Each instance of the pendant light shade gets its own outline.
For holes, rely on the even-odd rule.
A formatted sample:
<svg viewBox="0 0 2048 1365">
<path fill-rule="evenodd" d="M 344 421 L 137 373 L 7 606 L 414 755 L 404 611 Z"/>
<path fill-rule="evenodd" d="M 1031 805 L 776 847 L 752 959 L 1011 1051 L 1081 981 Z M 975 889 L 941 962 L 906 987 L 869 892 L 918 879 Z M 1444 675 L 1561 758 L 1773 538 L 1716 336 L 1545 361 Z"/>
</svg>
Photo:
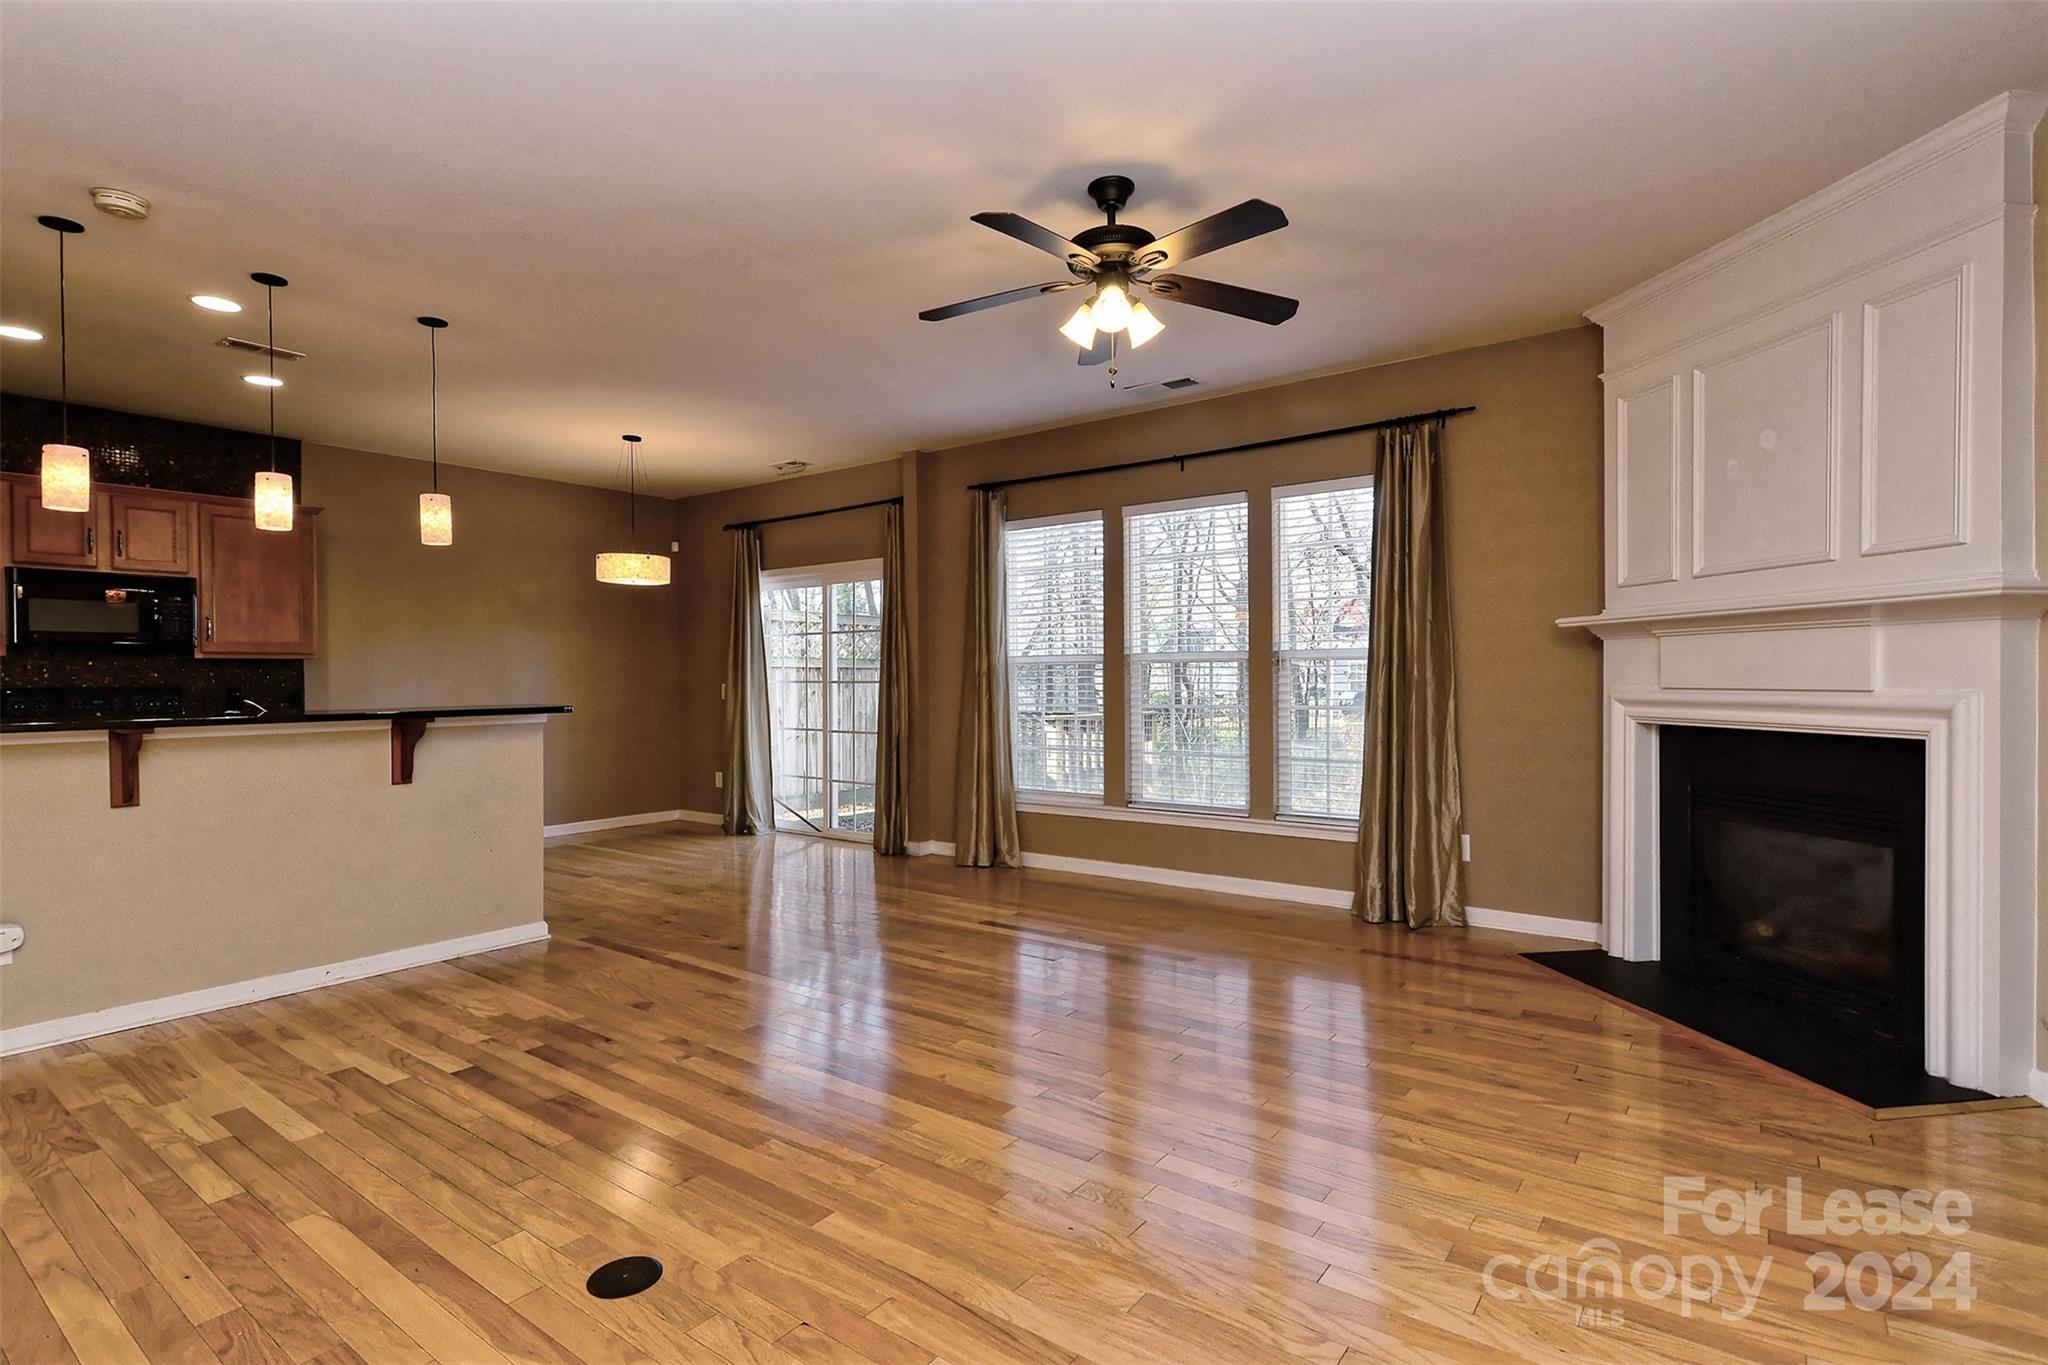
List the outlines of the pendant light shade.
<svg viewBox="0 0 2048 1365">
<path fill-rule="evenodd" d="M 446 547 L 453 544 L 452 498 L 438 490 L 438 332 L 449 325 L 445 318 L 421 316 L 415 320 L 428 331 L 430 343 L 430 438 L 432 491 L 421 493 L 419 500 L 420 540 L 424 546 Z"/>
<path fill-rule="evenodd" d="M 255 527 L 263 531 L 290 532 L 294 524 L 294 490 L 291 476 L 276 470 L 275 398 L 278 385 L 275 381 L 275 363 L 274 290 L 288 285 L 286 278 L 267 272 L 255 272 L 250 278 L 265 288 L 267 331 L 267 376 L 272 382 L 264 386 L 268 401 L 270 469 L 256 473 L 254 483 Z"/>
<path fill-rule="evenodd" d="M 630 586 L 665 586 L 671 583 L 671 562 L 669 556 L 653 553 L 617 552 L 603 552 L 596 555 L 596 577 L 599 582 Z"/>
<path fill-rule="evenodd" d="M 294 522 L 294 494 L 293 481 L 289 475 L 273 471 L 258 471 L 254 477 L 254 520 L 258 530 L 286 532 L 292 530 Z"/>
<path fill-rule="evenodd" d="M 435 492 L 426 492 L 419 495 L 420 540 L 423 545 L 444 547 L 452 545 L 453 536 L 452 519 L 452 500 L 448 495 Z"/>
<path fill-rule="evenodd" d="M 629 550 L 598 553 L 595 558 L 595 573 L 598 582 L 628 586 L 663 586 L 671 583 L 671 562 L 667 555 Z M 641 436 L 629 434 L 620 438 L 625 442 L 629 485 L 629 543 L 635 539 L 635 507 L 637 500 L 637 447 L 641 440 Z"/>
<path fill-rule="evenodd" d="M 90 511 L 91 491 L 89 453 L 86 448 L 65 444 L 44 444 L 41 455 L 41 505 L 44 510 L 80 513 Z"/>
<path fill-rule="evenodd" d="M 39 224 L 55 232 L 58 242 L 60 374 L 60 441 L 42 446 L 40 499 L 43 510 L 79 513 L 91 511 L 90 455 L 86 448 L 68 443 L 68 357 L 65 237 L 84 232 L 83 226 L 72 220 L 46 214 L 38 219 Z"/>
</svg>

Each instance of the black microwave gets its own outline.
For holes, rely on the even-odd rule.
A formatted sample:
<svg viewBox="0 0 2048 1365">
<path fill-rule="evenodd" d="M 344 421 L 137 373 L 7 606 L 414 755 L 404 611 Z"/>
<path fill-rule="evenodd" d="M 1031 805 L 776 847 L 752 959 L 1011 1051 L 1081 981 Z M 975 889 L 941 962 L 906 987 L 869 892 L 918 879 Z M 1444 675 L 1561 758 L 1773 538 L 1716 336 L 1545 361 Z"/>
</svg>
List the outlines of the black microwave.
<svg viewBox="0 0 2048 1365">
<path fill-rule="evenodd" d="M 136 652 L 191 650 L 194 644 L 196 586 L 193 579 L 15 567 L 7 570 L 9 649 L 76 649 Z"/>
</svg>

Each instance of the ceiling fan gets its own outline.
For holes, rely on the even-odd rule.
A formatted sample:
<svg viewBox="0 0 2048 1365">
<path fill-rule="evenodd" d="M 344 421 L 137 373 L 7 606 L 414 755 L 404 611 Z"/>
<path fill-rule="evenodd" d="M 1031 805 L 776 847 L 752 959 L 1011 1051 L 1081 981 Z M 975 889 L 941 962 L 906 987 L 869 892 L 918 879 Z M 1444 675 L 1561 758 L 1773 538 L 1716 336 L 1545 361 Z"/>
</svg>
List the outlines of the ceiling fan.
<svg viewBox="0 0 2048 1365">
<path fill-rule="evenodd" d="M 972 220 L 1062 259 L 1072 278 L 1014 289 L 920 312 L 921 320 L 937 321 L 1043 295 L 1091 287 L 1091 296 L 1059 330 L 1081 349 L 1080 365 L 1110 364 L 1114 376 L 1115 337 L 1123 333 L 1132 349 L 1143 345 L 1164 330 L 1164 325 L 1133 292 L 1142 291 L 1153 298 L 1226 313 L 1275 326 L 1295 316 L 1300 302 L 1291 298 L 1165 271 L 1197 256 L 1288 226 L 1288 219 L 1278 207 L 1259 199 L 1248 200 L 1161 237 L 1117 218 L 1136 187 L 1129 177 L 1111 174 L 1091 181 L 1086 190 L 1108 221 L 1080 232 L 1070 239 L 1012 212 L 974 213 Z"/>
</svg>

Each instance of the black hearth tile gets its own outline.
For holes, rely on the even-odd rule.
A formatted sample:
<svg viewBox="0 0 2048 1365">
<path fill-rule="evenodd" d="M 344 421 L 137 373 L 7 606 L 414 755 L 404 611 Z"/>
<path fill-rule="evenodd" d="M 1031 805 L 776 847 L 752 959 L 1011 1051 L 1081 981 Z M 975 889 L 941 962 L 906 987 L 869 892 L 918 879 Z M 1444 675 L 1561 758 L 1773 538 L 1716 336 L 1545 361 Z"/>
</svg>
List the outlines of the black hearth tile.
<svg viewBox="0 0 2048 1365">
<path fill-rule="evenodd" d="M 1602 993 L 1740 1051 L 1875 1111 L 1992 1101 L 1995 1097 L 1927 1074 L 1918 1055 L 1873 1036 L 1859 1034 L 1838 1017 L 1782 1001 L 1732 995 L 1674 974 L 1658 962 L 1629 962 L 1596 949 L 1525 952 L 1525 958 Z"/>
</svg>

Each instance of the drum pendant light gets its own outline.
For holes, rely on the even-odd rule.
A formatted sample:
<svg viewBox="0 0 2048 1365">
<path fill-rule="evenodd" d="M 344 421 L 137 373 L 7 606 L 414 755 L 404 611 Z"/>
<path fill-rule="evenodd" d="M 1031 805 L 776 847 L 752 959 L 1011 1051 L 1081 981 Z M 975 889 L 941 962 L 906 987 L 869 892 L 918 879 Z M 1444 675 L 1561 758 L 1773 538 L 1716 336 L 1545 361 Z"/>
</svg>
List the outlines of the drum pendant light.
<svg viewBox="0 0 2048 1365">
<path fill-rule="evenodd" d="M 420 541 L 425 546 L 452 546 L 452 499 L 438 490 L 438 369 L 437 346 L 438 331 L 450 325 L 445 319 L 423 315 L 415 320 L 430 332 L 430 445 L 432 468 L 432 491 L 419 494 Z"/>
<path fill-rule="evenodd" d="M 599 582 L 630 586 L 663 586 L 671 582 L 671 563 L 667 555 L 629 550 L 597 553 L 595 565 L 596 577 Z M 637 496 L 637 447 L 642 437 L 628 433 L 621 438 L 626 444 L 629 491 L 629 546 L 636 541 L 634 511 Z"/>
<path fill-rule="evenodd" d="M 90 457 L 87 448 L 68 444 L 68 369 L 65 237 L 85 231 L 76 221 L 50 215 L 39 216 L 38 223 L 58 234 L 60 377 L 60 442 L 42 445 L 40 473 L 40 499 L 43 510 L 84 513 L 91 509 Z"/>
<path fill-rule="evenodd" d="M 275 378 L 274 290 L 289 284 L 282 276 L 266 272 L 255 272 L 250 278 L 265 288 L 266 312 L 268 330 L 266 343 L 269 382 L 264 386 L 268 402 L 270 470 L 257 472 L 254 478 L 254 520 L 257 530 L 288 532 L 293 529 L 294 493 L 292 477 L 276 470 L 275 396 L 278 385 Z"/>
</svg>

